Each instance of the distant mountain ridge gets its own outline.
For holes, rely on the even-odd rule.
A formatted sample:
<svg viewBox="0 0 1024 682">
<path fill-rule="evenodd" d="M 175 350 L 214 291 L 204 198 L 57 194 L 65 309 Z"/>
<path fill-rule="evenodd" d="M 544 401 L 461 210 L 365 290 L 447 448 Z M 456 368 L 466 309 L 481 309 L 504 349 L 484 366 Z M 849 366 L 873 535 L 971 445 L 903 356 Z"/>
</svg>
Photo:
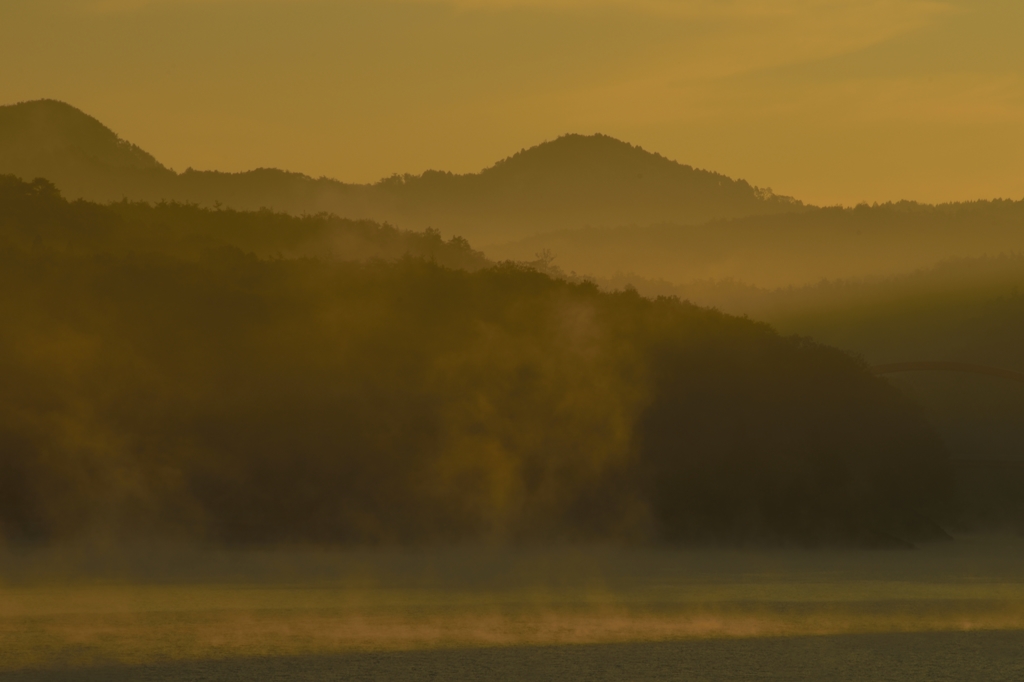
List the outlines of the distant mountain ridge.
<svg viewBox="0 0 1024 682">
<path fill-rule="evenodd" d="M 373 184 L 359 185 L 266 168 L 240 173 L 188 170 L 179 174 L 159 163 L 153 156 L 121 138 L 97 120 L 67 104 L 47 99 L 0 107 L 0 171 L 30 180 L 42 176 L 54 182 L 66 197 L 103 201 L 128 199 L 152 201 L 171 200 L 246 209 L 270 208 L 291 213 L 331 212 L 347 218 L 389 221 L 408 229 L 437 228 L 448 237 L 456 233 L 483 244 L 513 240 L 555 229 L 661 223 L 694 224 L 716 219 L 800 211 L 803 203 L 713 172 L 693 168 L 604 135 L 567 135 L 519 152 L 478 173 L 461 175 L 431 170 L 419 175 L 395 175 Z"/>
</svg>

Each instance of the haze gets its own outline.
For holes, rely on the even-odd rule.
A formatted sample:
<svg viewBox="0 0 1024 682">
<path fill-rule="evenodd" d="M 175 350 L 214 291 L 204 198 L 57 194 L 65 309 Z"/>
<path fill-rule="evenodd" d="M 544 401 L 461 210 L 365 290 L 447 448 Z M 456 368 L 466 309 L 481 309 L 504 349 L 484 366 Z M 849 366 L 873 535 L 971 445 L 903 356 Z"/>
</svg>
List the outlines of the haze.
<svg viewBox="0 0 1024 682">
<path fill-rule="evenodd" d="M 1021 678 L 1024 634 L 1024 32 L 1020 0 L 722 0 L 0 0 L 0 399 L 0 681 L 180 679 L 611 680 L 993 681 Z"/>
<path fill-rule="evenodd" d="M 293 0 L 7 0 L 0 11 L 0 57 L 7 66 L 0 81 L 0 103 L 49 98 L 72 102 L 179 172 L 188 167 L 236 172 L 266 165 L 358 183 L 431 168 L 472 173 L 518 150 L 569 132 L 608 134 L 674 158 L 820 205 L 911 199 L 930 202 L 1024 196 L 1024 7 L 1014 0 L 757 1 L 481 0 L 419 1 Z"/>
</svg>

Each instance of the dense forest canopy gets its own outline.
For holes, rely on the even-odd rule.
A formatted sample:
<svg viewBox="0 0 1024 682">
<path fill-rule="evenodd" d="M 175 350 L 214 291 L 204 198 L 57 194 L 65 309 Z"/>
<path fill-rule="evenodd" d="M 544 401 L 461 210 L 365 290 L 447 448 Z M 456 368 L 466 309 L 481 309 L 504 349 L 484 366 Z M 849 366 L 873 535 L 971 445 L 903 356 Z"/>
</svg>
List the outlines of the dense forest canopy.
<svg viewBox="0 0 1024 682">
<path fill-rule="evenodd" d="M 702 280 L 679 285 L 663 280 L 625 274 L 595 280 L 608 290 L 632 285 L 646 296 L 673 296 L 770 323 L 782 333 L 805 335 L 865 359 L 870 364 L 934 361 L 972 364 L 1018 372 L 1024 371 L 1024 255 L 1010 253 L 993 257 L 957 258 L 907 274 L 884 277 L 832 279 L 801 287 L 763 288 L 732 280 Z M 960 494 L 973 528 L 1012 525 L 1024 531 L 1024 384 L 997 377 L 950 371 L 924 371 L 889 374 L 886 379 L 914 400 L 943 441 L 953 460 Z M 556 274 L 560 269 L 549 259 L 539 265 Z"/>
<path fill-rule="evenodd" d="M 762 288 L 739 282 L 706 280 L 677 285 L 661 280 L 626 275 L 596 280 L 607 289 L 635 286 L 641 294 L 674 296 L 727 312 L 769 322 L 782 333 L 804 335 L 860 356 L 873 365 L 914 361 L 947 361 L 973 364 L 1024 372 L 1024 255 L 1006 253 L 997 257 L 957 258 L 912 273 L 887 277 L 825 280 L 804 287 Z M 943 437 L 953 457 L 972 460 L 993 459 L 1024 462 L 1024 386 L 999 379 L 945 372 L 894 375 L 888 378 L 913 396 Z M 558 273 L 557 266 L 548 262 L 546 269 Z"/>
<path fill-rule="evenodd" d="M 27 183 L 10 176 L 0 179 L 0 453 L 0 527 L 8 541 L 46 541 L 99 535 L 175 537 L 210 542 L 407 542 L 592 540 L 894 544 L 942 535 L 935 522 L 952 518 L 954 502 L 946 452 L 915 406 L 857 359 L 804 338 L 779 336 L 769 326 L 667 298 L 645 299 L 632 290 L 606 294 L 592 284 L 567 282 L 518 264 L 486 264 L 465 242 L 333 218 L 213 210 L 177 205 L 68 203 L 46 180 Z M 308 257 L 304 244 L 333 239 L 331 257 Z"/>
</svg>

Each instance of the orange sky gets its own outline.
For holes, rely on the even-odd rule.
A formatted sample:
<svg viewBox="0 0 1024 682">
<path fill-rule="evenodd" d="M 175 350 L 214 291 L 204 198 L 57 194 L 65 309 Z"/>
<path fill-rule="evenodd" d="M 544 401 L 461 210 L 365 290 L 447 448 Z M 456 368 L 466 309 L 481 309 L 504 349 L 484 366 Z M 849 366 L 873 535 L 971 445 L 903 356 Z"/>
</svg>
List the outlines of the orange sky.
<svg viewBox="0 0 1024 682">
<path fill-rule="evenodd" d="M 817 203 L 846 203 L 906 198 L 932 201 L 1024 195 L 1024 2 L 1014 0 L 403 0 L 3 0 L 0 15 L 0 104 L 45 97 L 65 100 L 96 117 L 170 166 L 237 170 L 270 165 L 350 181 L 371 181 L 390 174 L 435 168 L 463 172 L 479 169 L 518 150 L 567 132 L 603 132 L 695 166 L 708 168 Z"/>
</svg>

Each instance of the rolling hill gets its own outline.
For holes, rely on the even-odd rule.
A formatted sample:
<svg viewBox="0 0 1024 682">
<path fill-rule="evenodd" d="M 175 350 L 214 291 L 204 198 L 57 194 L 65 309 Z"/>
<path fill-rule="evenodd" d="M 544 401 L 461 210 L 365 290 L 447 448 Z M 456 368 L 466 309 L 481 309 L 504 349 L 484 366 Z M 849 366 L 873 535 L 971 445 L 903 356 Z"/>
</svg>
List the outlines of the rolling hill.
<svg viewBox="0 0 1024 682">
<path fill-rule="evenodd" d="M 339 219 L 121 202 L 107 206 L 63 200 L 51 183 L 0 176 L 0 396 L 0 543 L 70 541 L 84 537 L 169 538 L 229 544 L 296 542 L 321 544 L 592 541 L 841 544 L 893 546 L 944 536 L 934 522 L 952 518 L 955 502 L 944 448 L 912 403 L 853 357 L 806 339 L 779 336 L 769 326 L 666 298 L 655 300 L 552 278 L 525 266 L 481 263 L 463 241 Z M 335 260 L 277 253 L 326 235 L 339 236 Z"/>
<path fill-rule="evenodd" d="M 684 165 L 607 136 L 567 135 L 519 152 L 477 173 L 461 175 L 431 170 L 418 175 L 396 175 L 366 186 L 265 168 L 239 173 L 188 170 L 177 174 L 88 115 L 67 104 L 49 99 L 0 107 L 0 171 L 27 180 L 42 176 L 54 182 L 65 196 L 103 202 L 127 199 L 151 201 L 170 200 L 245 209 L 269 208 L 294 214 L 329 212 L 348 218 L 387 221 L 412 230 L 433 227 L 446 236 L 461 235 L 480 247 L 557 229 L 669 222 L 694 225 L 712 219 L 789 212 L 804 208 L 800 202 L 725 176 Z"/>
</svg>

